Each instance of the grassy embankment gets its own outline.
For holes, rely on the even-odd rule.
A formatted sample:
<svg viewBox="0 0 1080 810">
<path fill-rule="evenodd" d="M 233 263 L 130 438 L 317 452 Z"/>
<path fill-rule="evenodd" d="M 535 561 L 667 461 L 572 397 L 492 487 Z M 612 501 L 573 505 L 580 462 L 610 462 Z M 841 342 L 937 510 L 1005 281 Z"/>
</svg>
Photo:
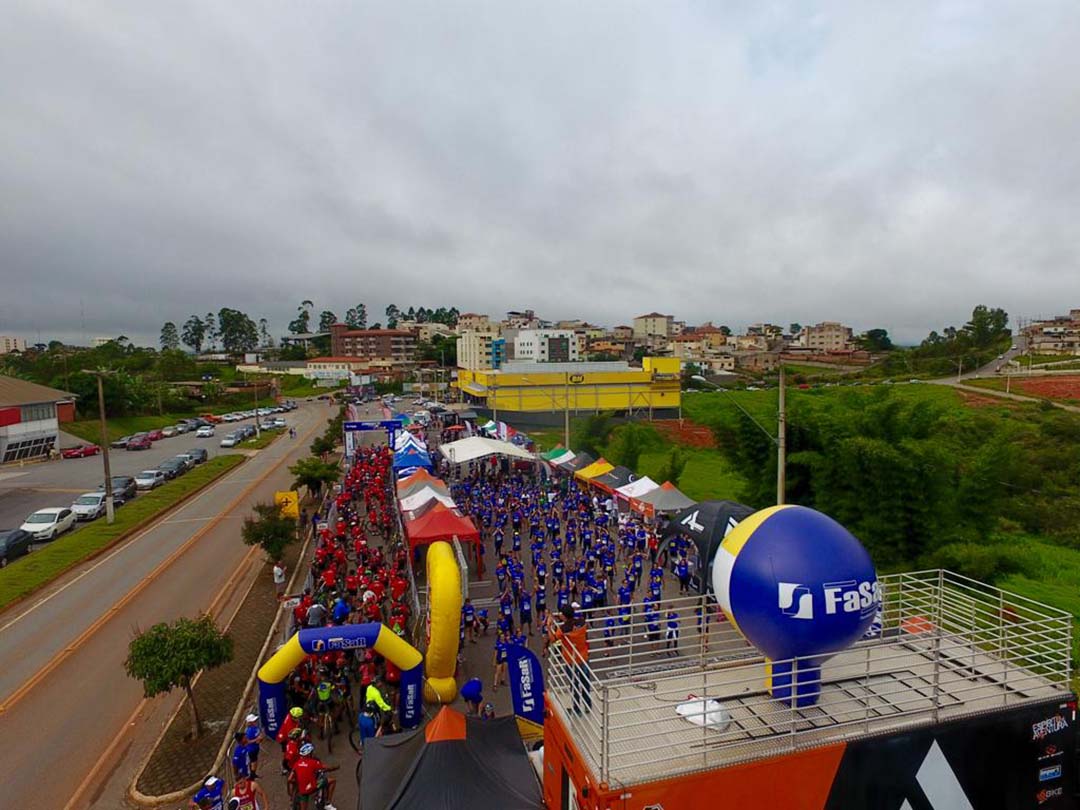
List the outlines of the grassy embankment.
<svg viewBox="0 0 1080 810">
<path fill-rule="evenodd" d="M 103 518 L 81 526 L 55 540 L 45 547 L 16 560 L 0 571 L 0 609 L 46 584 L 73 566 L 113 544 L 124 534 L 147 523 L 176 504 L 179 500 L 212 482 L 240 464 L 244 459 L 242 455 L 229 454 L 213 458 L 182 476 L 152 491 L 141 493 L 133 500 L 116 511 L 116 519 L 112 525 L 107 524 Z"/>
</svg>

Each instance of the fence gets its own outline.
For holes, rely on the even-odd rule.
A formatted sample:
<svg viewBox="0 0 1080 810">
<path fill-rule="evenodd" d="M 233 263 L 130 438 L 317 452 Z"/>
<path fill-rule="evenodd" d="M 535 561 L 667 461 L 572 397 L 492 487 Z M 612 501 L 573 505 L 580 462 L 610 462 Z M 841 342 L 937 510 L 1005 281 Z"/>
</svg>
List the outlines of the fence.
<svg viewBox="0 0 1080 810">
<path fill-rule="evenodd" d="M 702 596 L 660 601 L 659 634 L 655 614 L 649 622 L 644 605 L 634 605 L 629 624 L 610 626 L 611 608 L 584 610 L 590 647 L 587 663 L 569 645 L 555 644 L 547 662 L 548 695 L 601 783 L 629 785 L 719 767 L 863 735 L 1064 696 L 1069 692 L 1072 620 L 1070 614 L 948 572 L 933 570 L 882 577 L 881 632 L 826 660 L 813 682 L 821 686 L 817 704 L 797 709 L 772 698 L 765 687 L 767 663 Z M 668 611 L 676 613 L 677 643 L 666 638 Z M 813 667 L 819 660 L 798 657 L 787 662 L 797 671 Z"/>
</svg>

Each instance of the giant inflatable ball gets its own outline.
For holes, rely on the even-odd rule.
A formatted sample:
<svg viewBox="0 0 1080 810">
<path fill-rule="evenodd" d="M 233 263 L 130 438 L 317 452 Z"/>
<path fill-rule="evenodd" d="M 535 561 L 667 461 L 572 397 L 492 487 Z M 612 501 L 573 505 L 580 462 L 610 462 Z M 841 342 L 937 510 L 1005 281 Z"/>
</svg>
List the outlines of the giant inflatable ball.
<svg viewBox="0 0 1080 810">
<path fill-rule="evenodd" d="M 785 505 L 758 511 L 735 526 L 721 543 L 712 570 L 714 593 L 732 624 L 769 659 L 769 687 L 776 698 L 790 701 L 793 680 L 799 706 L 813 704 L 819 692 L 820 662 L 860 639 L 872 622 L 881 602 L 876 573 L 868 553 L 854 536 L 829 516 L 803 506 Z M 784 659 L 802 659 L 794 667 Z"/>
</svg>

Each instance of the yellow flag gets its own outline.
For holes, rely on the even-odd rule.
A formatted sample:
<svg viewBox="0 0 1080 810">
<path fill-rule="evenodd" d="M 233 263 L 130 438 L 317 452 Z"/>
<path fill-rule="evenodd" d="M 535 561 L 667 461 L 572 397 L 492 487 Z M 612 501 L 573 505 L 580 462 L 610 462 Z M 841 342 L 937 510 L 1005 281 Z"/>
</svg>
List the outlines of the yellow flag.
<svg viewBox="0 0 1080 810">
<path fill-rule="evenodd" d="M 274 494 L 274 503 L 279 506 L 280 511 L 283 516 L 299 519 L 299 497 L 297 491 L 279 491 Z"/>
</svg>

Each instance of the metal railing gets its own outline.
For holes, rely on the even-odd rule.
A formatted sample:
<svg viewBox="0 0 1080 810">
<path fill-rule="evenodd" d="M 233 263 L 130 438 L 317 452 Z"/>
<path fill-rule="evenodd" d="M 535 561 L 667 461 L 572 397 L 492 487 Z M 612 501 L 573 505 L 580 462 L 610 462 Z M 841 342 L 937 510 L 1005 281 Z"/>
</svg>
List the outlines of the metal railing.
<svg viewBox="0 0 1080 810">
<path fill-rule="evenodd" d="M 615 607 L 584 610 L 589 648 L 586 662 L 569 643 L 554 643 L 547 661 L 547 694 L 600 781 L 615 785 L 631 785 L 690 772 L 715 768 L 853 737 L 969 715 L 1065 695 L 1069 691 L 1072 620 L 1070 614 L 949 572 L 933 570 L 880 577 L 883 596 L 879 632 L 826 659 L 798 658 L 781 662 L 800 674 L 800 682 L 821 688 L 816 704 L 799 708 L 773 698 L 767 689 L 767 663 L 703 596 L 664 600 L 650 613 L 643 604 L 632 605 L 629 621 L 620 624 Z"/>
</svg>

